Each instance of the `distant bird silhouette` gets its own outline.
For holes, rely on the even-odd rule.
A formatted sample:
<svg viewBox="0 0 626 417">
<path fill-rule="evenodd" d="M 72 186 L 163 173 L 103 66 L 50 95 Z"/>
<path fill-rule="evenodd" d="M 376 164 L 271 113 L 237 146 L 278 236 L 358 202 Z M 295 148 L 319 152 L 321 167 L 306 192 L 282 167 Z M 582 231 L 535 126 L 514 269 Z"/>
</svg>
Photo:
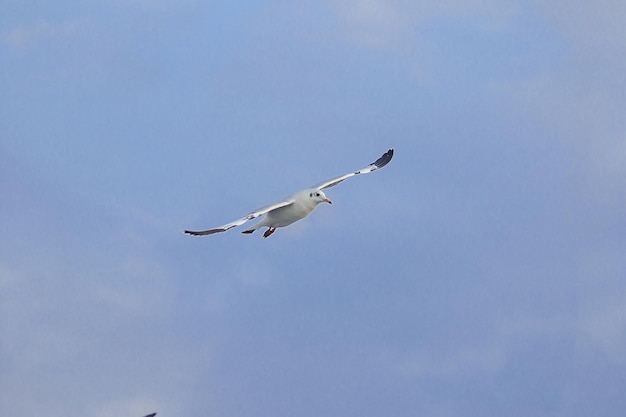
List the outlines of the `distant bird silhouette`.
<svg viewBox="0 0 626 417">
<path fill-rule="evenodd" d="M 145 416 L 143 417 L 155 417 L 157 413 L 156 412 Z"/>
</svg>

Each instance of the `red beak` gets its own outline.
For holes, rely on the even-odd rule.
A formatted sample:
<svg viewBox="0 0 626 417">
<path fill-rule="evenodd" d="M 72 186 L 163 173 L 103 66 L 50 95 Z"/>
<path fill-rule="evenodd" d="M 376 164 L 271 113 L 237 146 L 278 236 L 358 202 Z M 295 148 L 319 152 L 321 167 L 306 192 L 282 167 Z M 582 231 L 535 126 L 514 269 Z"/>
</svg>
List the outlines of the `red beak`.
<svg viewBox="0 0 626 417">
<path fill-rule="evenodd" d="M 328 203 L 331 204 L 332 204 L 332 200 L 331 202 L 328 198 L 324 199 L 323 201 Z"/>
</svg>

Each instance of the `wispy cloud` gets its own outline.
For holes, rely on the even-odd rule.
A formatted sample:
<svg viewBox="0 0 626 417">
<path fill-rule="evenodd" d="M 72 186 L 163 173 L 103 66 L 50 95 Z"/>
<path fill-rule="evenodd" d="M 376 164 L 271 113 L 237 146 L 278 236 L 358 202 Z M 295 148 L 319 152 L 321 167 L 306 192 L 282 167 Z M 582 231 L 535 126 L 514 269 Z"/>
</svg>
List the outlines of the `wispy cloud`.
<svg viewBox="0 0 626 417">
<path fill-rule="evenodd" d="M 502 370 L 506 364 L 507 358 L 507 353 L 502 347 L 494 345 L 488 346 L 475 346 L 462 345 L 435 352 L 430 349 L 410 354 L 408 358 L 399 362 L 398 372 L 404 376 L 418 378 L 439 378 L 444 379 L 449 378 L 472 377 L 479 375 L 493 375 Z"/>
<path fill-rule="evenodd" d="M 620 366 L 626 365 L 626 324 L 626 300 L 622 299 L 615 303 L 594 309 L 582 322 L 583 335 L 588 337 L 583 338 L 591 341 L 603 351 L 611 361 Z"/>
<path fill-rule="evenodd" d="M 36 22 L 15 26 L 2 36 L 3 43 L 12 48 L 19 49 L 35 46 L 40 43 L 52 40 L 54 41 L 72 38 L 79 35 L 87 27 L 88 23 L 87 19 L 82 18 L 75 20 L 56 23 L 45 20 L 40 20 Z"/>
<path fill-rule="evenodd" d="M 626 19 L 626 3 L 619 0 L 602 0 L 591 2 L 572 2 L 561 0 L 548 2 L 536 1 L 535 6 L 547 19 L 555 24 L 557 29 L 586 48 L 615 49 L 626 51 L 626 27 L 623 23 Z"/>
<path fill-rule="evenodd" d="M 355 41 L 361 44 L 373 47 L 400 47 L 408 42 L 414 42 L 418 37 L 419 28 L 434 21 L 455 18 L 476 18 L 475 23 L 476 27 L 485 30 L 500 28 L 507 25 L 511 18 L 520 11 L 515 2 L 498 2 L 489 0 L 467 1 L 458 1 L 454 0 L 441 2 L 415 1 L 396 0 L 392 1 L 376 0 L 336 1 L 330 0 L 331 6 L 343 20 L 347 34 Z"/>
</svg>

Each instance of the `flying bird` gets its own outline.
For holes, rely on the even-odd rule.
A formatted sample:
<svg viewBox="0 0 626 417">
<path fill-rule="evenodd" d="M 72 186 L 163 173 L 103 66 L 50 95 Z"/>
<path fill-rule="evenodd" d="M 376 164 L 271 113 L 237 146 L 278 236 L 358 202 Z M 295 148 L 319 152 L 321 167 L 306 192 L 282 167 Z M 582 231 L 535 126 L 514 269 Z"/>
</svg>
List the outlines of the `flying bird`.
<svg viewBox="0 0 626 417">
<path fill-rule="evenodd" d="M 298 192 L 279 202 L 255 210 L 240 219 L 212 229 L 200 231 L 185 230 L 184 233 L 195 236 L 201 236 L 224 232 L 230 229 L 241 225 L 260 216 L 265 215 L 262 221 L 241 233 L 249 234 L 263 227 L 269 228 L 264 232 L 263 237 L 267 238 L 279 227 L 288 226 L 307 216 L 321 203 L 333 204 L 326 196 L 322 190 L 335 186 L 346 179 L 356 175 L 370 173 L 387 165 L 393 157 L 394 150 L 390 149 L 374 162 L 357 171 L 336 177 L 330 179 Z"/>
</svg>

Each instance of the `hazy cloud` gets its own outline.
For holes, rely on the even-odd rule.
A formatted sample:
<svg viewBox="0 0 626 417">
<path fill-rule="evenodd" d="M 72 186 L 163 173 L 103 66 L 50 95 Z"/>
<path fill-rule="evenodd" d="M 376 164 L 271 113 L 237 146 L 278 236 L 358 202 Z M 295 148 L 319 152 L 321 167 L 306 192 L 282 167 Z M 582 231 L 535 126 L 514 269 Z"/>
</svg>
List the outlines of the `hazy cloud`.
<svg viewBox="0 0 626 417">
<path fill-rule="evenodd" d="M 78 20 L 56 23 L 49 21 L 42 20 L 32 23 L 24 24 L 11 28 L 8 32 L 3 35 L 3 40 L 6 45 L 12 48 L 21 49 L 37 45 L 44 42 L 65 40 L 73 38 L 84 32 L 88 25 L 88 19 L 78 19 Z"/>
</svg>

